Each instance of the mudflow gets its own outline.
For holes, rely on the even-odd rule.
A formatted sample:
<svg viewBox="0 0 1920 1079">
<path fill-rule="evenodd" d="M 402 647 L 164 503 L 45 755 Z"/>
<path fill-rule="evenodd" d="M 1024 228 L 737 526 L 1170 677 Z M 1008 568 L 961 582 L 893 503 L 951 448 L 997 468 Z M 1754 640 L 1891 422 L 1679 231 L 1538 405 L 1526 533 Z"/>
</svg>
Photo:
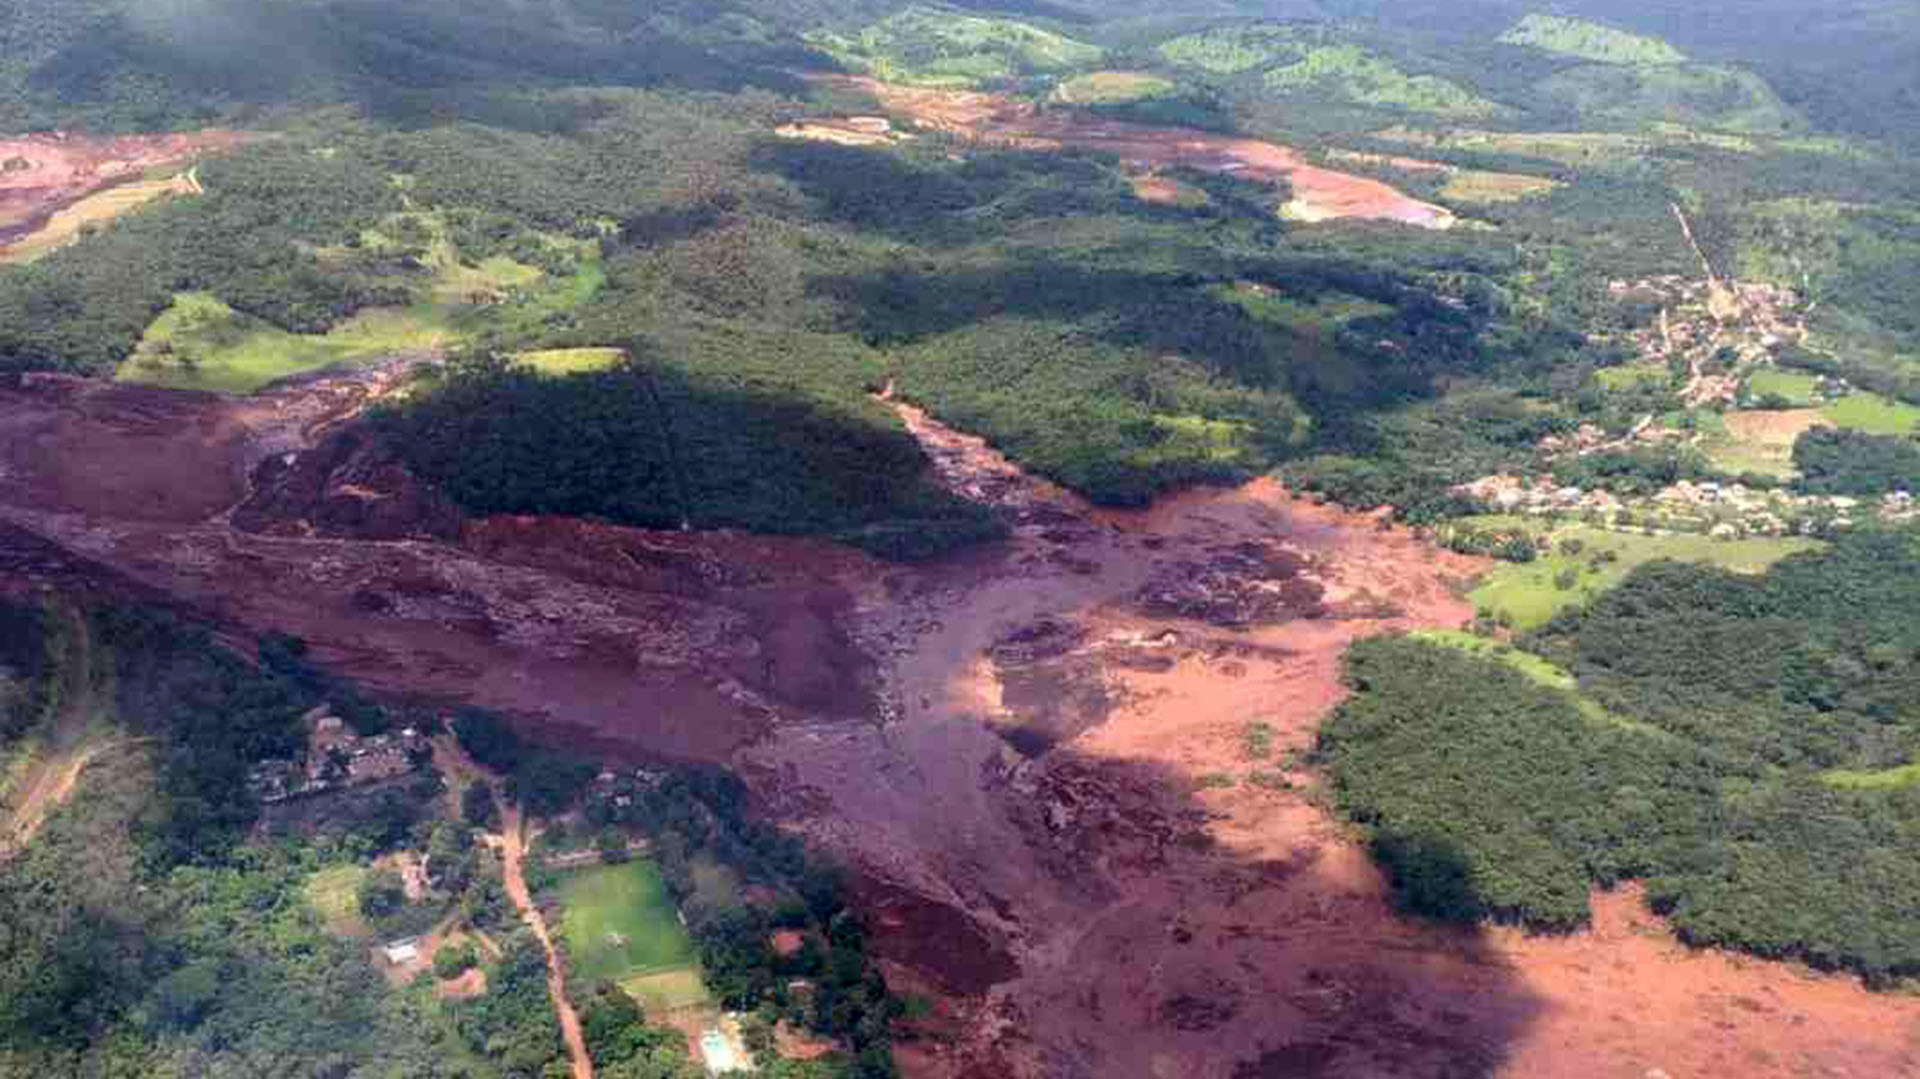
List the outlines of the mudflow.
<svg viewBox="0 0 1920 1079">
<path fill-rule="evenodd" d="M 1396 919 L 1367 856 L 1316 804 L 1317 779 L 1299 758 L 1339 693 L 1338 656 L 1358 636 L 1467 620 L 1456 585 L 1481 568 L 1375 519 L 1300 502 L 1270 482 L 1177 495 L 1142 513 L 1104 513 L 1019 472 L 983 445 L 902 407 L 944 483 L 999 508 L 1016 528 L 1012 540 L 923 568 L 887 566 L 827 543 L 726 534 L 661 534 L 569 519 L 468 519 L 409 473 L 354 415 L 399 380 L 410 357 L 237 398 L 38 376 L 0 384 L 0 586 L 169 603 L 240 641 L 274 630 L 304 637 L 319 663 L 392 695 L 501 708 L 539 738 L 616 758 L 719 761 L 741 771 L 768 812 L 848 862 L 892 982 L 935 1003 L 900 1052 L 909 1076 L 978 1079 L 1238 1079 L 1340 1077 L 1890 1076 L 1920 1074 L 1920 1002 L 1867 993 L 1851 981 L 1679 946 L 1630 889 L 1599 898 L 1594 929 L 1558 939 L 1436 929 Z M 1252 722 L 1272 727 L 1270 749 L 1249 749 Z"/>
</svg>

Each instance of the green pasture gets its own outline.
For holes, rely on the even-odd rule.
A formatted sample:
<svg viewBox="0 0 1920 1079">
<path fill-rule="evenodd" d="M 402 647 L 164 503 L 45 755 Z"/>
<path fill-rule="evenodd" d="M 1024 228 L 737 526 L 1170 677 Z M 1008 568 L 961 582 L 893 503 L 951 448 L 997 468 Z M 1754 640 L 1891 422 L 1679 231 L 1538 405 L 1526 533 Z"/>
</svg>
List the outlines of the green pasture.
<svg viewBox="0 0 1920 1079">
<path fill-rule="evenodd" d="M 656 867 L 646 860 L 638 859 L 619 865 L 591 867 L 567 874 L 558 887 L 561 906 L 560 932 L 567 945 L 572 971 L 585 980 L 630 980 L 637 976 L 693 969 L 697 980 L 697 953 L 679 918 Z"/>
<path fill-rule="evenodd" d="M 1837 426 L 1873 434 L 1911 434 L 1920 428 L 1920 407 L 1887 398 L 1870 392 L 1856 391 L 1824 407 L 1821 412 Z"/>
<path fill-rule="evenodd" d="M 1789 555 L 1821 546 L 1810 539 L 1771 537 L 1725 540 L 1698 534 L 1647 535 L 1628 534 L 1582 525 L 1549 527 L 1542 524 L 1533 526 L 1553 540 L 1554 550 L 1530 563 L 1500 563 L 1484 575 L 1468 597 L 1479 611 L 1507 616 L 1515 630 L 1528 630 L 1544 623 L 1561 610 L 1585 603 L 1617 585 L 1637 566 L 1660 559 L 1707 564 L 1742 573 L 1758 573 Z M 1583 544 L 1579 554 L 1562 554 L 1558 544 L 1571 538 Z M 1507 518 L 1467 518 L 1461 523 L 1486 528 L 1485 521 L 1502 522 Z M 1555 580 L 1569 570 L 1576 577 L 1570 587 L 1562 589 Z M 1614 561 L 1595 564 L 1597 554 L 1613 552 Z"/>
</svg>

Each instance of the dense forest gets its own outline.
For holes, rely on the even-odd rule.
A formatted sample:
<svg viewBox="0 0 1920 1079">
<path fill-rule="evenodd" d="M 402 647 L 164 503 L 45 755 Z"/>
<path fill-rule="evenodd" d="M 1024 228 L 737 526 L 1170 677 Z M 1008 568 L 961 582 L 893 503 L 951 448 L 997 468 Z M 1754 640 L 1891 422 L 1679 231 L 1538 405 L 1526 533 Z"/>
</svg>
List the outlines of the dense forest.
<svg viewBox="0 0 1920 1079">
<path fill-rule="evenodd" d="M 1497 654 L 1477 656 L 1428 639 L 1378 639 L 1356 646 L 1348 659 L 1352 696 L 1323 730 L 1320 749 L 1341 807 L 1366 826 L 1406 905 L 1433 917 L 1506 920 L 1559 931 L 1585 922 L 1588 888 L 1637 878 L 1686 940 L 1858 971 L 1876 982 L 1920 974 L 1920 941 L 1913 918 L 1920 794 L 1903 769 L 1920 751 L 1920 626 L 1911 615 L 1920 601 L 1920 537 L 1906 531 L 1847 535 L 1826 552 L 1796 555 L 1758 578 L 1678 563 L 1650 563 L 1584 609 L 1572 608 L 1518 643 L 1576 676 L 1575 692 L 1541 684 Z"/>
</svg>

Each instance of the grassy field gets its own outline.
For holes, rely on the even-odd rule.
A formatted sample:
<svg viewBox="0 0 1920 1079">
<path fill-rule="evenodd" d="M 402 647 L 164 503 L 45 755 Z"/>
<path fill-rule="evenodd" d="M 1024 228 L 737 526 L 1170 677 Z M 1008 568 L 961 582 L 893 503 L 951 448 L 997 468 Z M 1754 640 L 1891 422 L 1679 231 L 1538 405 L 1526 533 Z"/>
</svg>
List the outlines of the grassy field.
<svg viewBox="0 0 1920 1079">
<path fill-rule="evenodd" d="M 235 310 L 207 293 L 182 293 L 149 327 L 135 353 L 118 369 L 118 380 L 173 387 L 247 393 L 282 378 L 331 365 L 400 350 L 430 348 L 446 343 L 455 335 L 451 311 L 429 303 L 401 309 L 376 309 L 363 312 L 322 335 L 296 335 Z"/>
<path fill-rule="evenodd" d="M 318 871 L 310 878 L 306 887 L 306 898 L 325 923 L 329 931 L 338 936 L 351 939 L 366 939 L 372 932 L 359 911 L 357 890 L 369 871 L 362 866 L 344 865 Z"/>
<path fill-rule="evenodd" d="M 1458 202 L 1482 204 L 1511 202 L 1552 191 L 1563 185 L 1557 180 L 1521 174 L 1462 169 L 1452 173 L 1440 193 L 1443 199 Z"/>
<path fill-rule="evenodd" d="M 1105 104 L 1131 102 L 1163 95 L 1175 90 L 1175 82 L 1160 76 L 1137 72 L 1102 71 L 1084 74 L 1063 82 L 1057 87 L 1054 95 L 1058 100 L 1071 104 Z"/>
<path fill-rule="evenodd" d="M 674 1010 L 706 1004 L 711 1000 L 698 969 L 689 968 L 679 970 L 635 976 L 620 980 L 617 984 L 640 1004 L 647 1015 L 657 1015 Z"/>
<path fill-rule="evenodd" d="M 643 859 L 616 866 L 600 866 L 573 872 L 563 879 L 559 891 L 563 911 L 559 930 L 567 943 L 572 971 L 583 979 L 631 980 L 642 975 L 691 971 L 697 981 L 697 955 L 654 866 Z"/>
<path fill-rule="evenodd" d="M 1795 407 L 1805 407 L 1813 404 L 1818 379 L 1812 375 L 1770 367 L 1755 370 L 1746 380 L 1746 386 L 1749 392 L 1756 397 L 1775 395 L 1785 399 Z"/>
<path fill-rule="evenodd" d="M 72 205 L 55 213 L 45 226 L 11 245 L 0 247 L 0 265 L 31 262 L 76 241 L 87 227 L 101 224 L 167 195 L 192 195 L 202 191 L 191 174 L 184 173 L 119 185 L 90 195 Z"/>
<path fill-rule="evenodd" d="M 532 351 L 518 354 L 516 358 L 544 373 L 556 376 L 584 372 L 604 370 L 614 367 L 627 357 L 625 351 L 618 348 L 574 348 Z"/>
<path fill-rule="evenodd" d="M 1821 411 L 1836 426 L 1876 434 L 1911 434 L 1920 429 L 1920 407 L 1897 401 L 1870 392 L 1856 391 L 1824 407 Z"/>
<path fill-rule="evenodd" d="M 1614 367 L 1603 368 L 1595 372 L 1595 377 L 1602 387 L 1612 390 L 1629 389 L 1643 385 L 1670 382 L 1673 376 L 1664 364 L 1654 363 L 1632 363 Z"/>
<path fill-rule="evenodd" d="M 466 266 L 444 236 L 444 226 L 429 214 L 407 214 L 436 235 L 424 260 L 434 276 L 406 307 L 366 309 L 324 334 L 297 335 L 237 311 L 209 293 L 182 293 L 148 328 L 135 352 L 116 372 L 121 381 L 243 394 L 296 374 L 399 352 L 437 348 L 482 333 L 537 325 L 555 313 L 575 308 L 592 298 L 605 283 L 605 271 L 589 247 L 581 244 L 576 272 L 564 277 L 549 277 L 536 268 L 497 256 Z M 597 350 L 572 350 L 542 362 L 584 370 L 605 360 Z M 375 248 L 388 241 L 374 233 L 366 241 Z M 322 252 L 322 257 L 341 257 L 340 252 Z"/>
<path fill-rule="evenodd" d="M 1555 550 L 1527 564 L 1501 563 L 1485 575 L 1469 597 L 1479 611 L 1506 615 L 1517 631 L 1539 626 L 1563 609 L 1583 603 L 1617 585 L 1638 565 L 1661 559 L 1710 564 L 1741 573 L 1758 573 L 1790 554 L 1820 547 L 1817 541 L 1798 538 L 1764 538 L 1721 540 L 1695 534 L 1649 536 L 1618 533 L 1582 525 L 1550 526 L 1545 523 L 1528 521 L 1523 524 L 1554 541 Z M 1482 527 L 1511 527 L 1515 518 L 1467 518 L 1462 523 Z M 1558 545 L 1565 540 L 1578 540 L 1582 548 L 1578 554 L 1563 554 Z M 1576 576 L 1571 588 L 1560 588 L 1555 579 L 1569 570 Z M 1603 552 L 1612 552 L 1614 560 L 1595 565 L 1595 557 Z"/>
<path fill-rule="evenodd" d="M 1581 19 L 1536 13 L 1528 15 L 1498 39 L 1502 43 L 1539 49 L 1557 54 L 1611 64 L 1671 64 L 1683 62 L 1686 56 L 1664 40 L 1630 33 Z"/>
</svg>

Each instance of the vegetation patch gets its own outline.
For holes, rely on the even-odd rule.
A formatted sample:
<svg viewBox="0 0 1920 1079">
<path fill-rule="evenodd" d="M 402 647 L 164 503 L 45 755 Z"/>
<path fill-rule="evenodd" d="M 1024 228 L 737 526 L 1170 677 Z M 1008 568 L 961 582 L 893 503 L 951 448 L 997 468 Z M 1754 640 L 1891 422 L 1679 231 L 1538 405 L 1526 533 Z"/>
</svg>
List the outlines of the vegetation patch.
<svg viewBox="0 0 1920 1079">
<path fill-rule="evenodd" d="M 1539 49 L 1563 55 L 1612 64 L 1676 64 L 1686 61 L 1686 56 L 1665 41 L 1624 31 L 1582 19 L 1536 13 L 1527 15 L 1499 38 L 1502 43 Z"/>
<path fill-rule="evenodd" d="M 1496 204 L 1512 202 L 1549 193 L 1562 186 L 1562 181 L 1522 174 L 1469 169 L 1457 169 L 1450 172 L 1439 194 L 1442 199 L 1469 204 Z"/>
<path fill-rule="evenodd" d="M 1300 59 L 1303 49 L 1298 31 L 1287 27 L 1265 24 L 1221 27 L 1175 38 L 1161 44 L 1157 49 L 1163 57 L 1176 64 L 1197 68 L 1219 75 L 1230 75 L 1262 68 L 1278 62 Z"/>
<path fill-rule="evenodd" d="M 88 195 L 71 205 L 58 210 L 40 229 L 13 243 L 0 247 L 0 265 L 31 262 L 72 243 L 111 220 L 169 195 L 198 195 L 202 190 L 192 172 L 122 184 Z"/>
<path fill-rule="evenodd" d="M 712 999 L 697 967 L 632 976 L 618 981 L 620 988 L 639 1002 L 646 1014 L 660 1015 L 683 1008 L 696 1007 L 709 1003 Z"/>
<path fill-rule="evenodd" d="M 541 373 L 555 376 L 606 370 L 615 367 L 626 359 L 626 351 L 616 348 L 571 348 L 526 351 L 516 354 L 514 360 L 529 365 Z"/>
<path fill-rule="evenodd" d="M 621 981 L 638 975 L 697 968 L 697 954 L 656 867 L 643 859 L 618 865 L 594 867 L 571 872 L 563 878 L 557 894 L 563 910 L 559 929 L 567 944 L 570 969 L 583 979 Z"/>
<path fill-rule="evenodd" d="M 1820 409 L 1822 414 L 1836 426 L 1845 429 L 1880 435 L 1909 435 L 1920 430 L 1920 406 L 1869 392 L 1853 392 Z"/>
<path fill-rule="evenodd" d="M 348 864 L 336 866 L 315 872 L 309 879 L 305 888 L 306 900 L 321 917 L 330 933 L 343 939 L 362 940 L 371 936 L 372 930 L 362 913 L 359 901 L 360 890 L 370 871 L 364 866 Z"/>
<path fill-rule="evenodd" d="M 1574 68 L 1549 77 L 1536 88 L 1543 99 L 1563 106 L 1585 117 L 1642 128 L 1662 124 L 1760 134 L 1778 134 L 1801 126 L 1803 121 L 1760 76 L 1746 70 L 1687 64 L 1624 66 L 1597 64 Z"/>
<path fill-rule="evenodd" d="M 971 15 L 919 5 L 895 13 L 850 36 L 824 31 L 809 32 L 807 40 L 847 65 L 886 81 L 935 86 L 972 86 L 991 80 L 1052 73 L 1099 64 L 1104 50 L 1022 22 Z"/>
<path fill-rule="evenodd" d="M 1347 658 L 1353 694 L 1323 729 L 1319 749 L 1339 805 L 1366 827 L 1404 905 L 1439 918 L 1510 920 L 1540 929 L 1567 930 L 1586 921 L 1588 888 L 1643 878 L 1651 902 L 1688 941 L 1853 970 L 1880 984 L 1920 972 L 1920 932 L 1906 913 L 1920 888 L 1910 753 L 1919 719 L 1913 664 L 1893 660 L 1920 645 L 1912 617 L 1920 547 L 1911 533 L 1849 534 L 1828 551 L 1787 559 L 1760 577 L 1668 562 L 1645 566 L 1614 591 L 1518 643 L 1548 666 L 1443 638 L 1382 638 L 1357 644 Z M 1580 695 L 1632 724 L 1592 723 Z"/>
<path fill-rule="evenodd" d="M 1545 540 L 1541 555 L 1529 563 L 1500 563 L 1484 575 L 1469 596 L 1479 612 L 1524 631 L 1541 625 L 1562 610 L 1578 607 L 1618 586 L 1638 566 L 1662 559 L 1711 565 L 1742 573 L 1758 573 L 1786 556 L 1820 547 L 1819 541 L 1790 537 L 1725 540 L 1697 534 L 1637 535 L 1581 525 L 1552 526 L 1533 522 L 1537 540 Z M 1466 518 L 1463 526 L 1481 519 Z"/>
<path fill-rule="evenodd" d="M 1297 61 L 1265 72 L 1263 83 L 1268 90 L 1285 93 L 1314 92 L 1372 107 L 1465 119 L 1481 119 L 1505 111 L 1452 81 L 1433 75 L 1410 75 L 1386 59 L 1352 44 L 1318 45 L 1305 49 Z"/>
<path fill-rule="evenodd" d="M 1061 83 L 1054 92 L 1055 99 L 1068 104 L 1109 104 L 1131 102 L 1162 96 L 1174 92 L 1177 84 L 1165 77 L 1145 72 L 1101 71 L 1080 75 Z"/>
<path fill-rule="evenodd" d="M 1789 408 L 1806 408 L 1817 403 L 1816 391 L 1820 379 L 1810 374 L 1773 367 L 1763 367 L 1754 371 L 1747 377 L 1745 385 L 1748 395 L 1756 400 L 1777 399 Z"/>
</svg>

